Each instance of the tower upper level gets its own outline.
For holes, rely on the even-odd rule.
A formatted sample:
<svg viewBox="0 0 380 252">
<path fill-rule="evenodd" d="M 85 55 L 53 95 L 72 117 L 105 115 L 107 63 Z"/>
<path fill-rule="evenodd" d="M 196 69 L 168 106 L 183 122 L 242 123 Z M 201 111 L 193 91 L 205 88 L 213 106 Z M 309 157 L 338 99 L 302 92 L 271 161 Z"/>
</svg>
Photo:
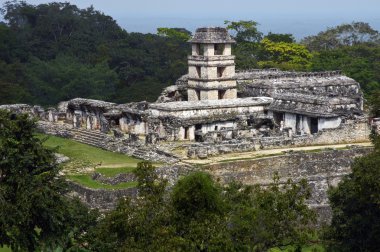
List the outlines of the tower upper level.
<svg viewBox="0 0 380 252">
<path fill-rule="evenodd" d="M 228 32 L 225 28 L 217 27 L 212 27 L 210 28 L 198 28 L 193 38 L 188 41 L 192 44 L 192 56 L 208 56 L 223 55 L 227 55 L 225 56 L 231 55 L 231 46 L 235 41 L 228 33 Z"/>
<path fill-rule="evenodd" d="M 235 43 L 225 28 L 217 27 L 212 27 L 210 28 L 198 28 L 193 38 L 189 41 L 192 45 L 192 54 L 188 58 L 189 71 L 188 88 L 188 100 L 192 101 L 197 100 L 207 100 L 230 99 L 236 98 L 235 62 L 234 61 L 235 57 L 231 53 L 232 44 Z"/>
</svg>

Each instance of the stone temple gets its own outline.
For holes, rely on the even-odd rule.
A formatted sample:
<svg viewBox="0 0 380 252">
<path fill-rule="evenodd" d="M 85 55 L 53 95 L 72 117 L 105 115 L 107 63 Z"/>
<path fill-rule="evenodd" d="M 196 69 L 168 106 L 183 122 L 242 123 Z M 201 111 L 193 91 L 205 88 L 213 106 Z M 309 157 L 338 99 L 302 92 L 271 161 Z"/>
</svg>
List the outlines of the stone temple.
<svg viewBox="0 0 380 252">
<path fill-rule="evenodd" d="M 267 148 L 321 144 L 346 143 L 367 141 L 370 129 L 366 118 L 363 114 L 363 97 L 359 83 L 337 71 L 323 72 L 303 72 L 281 71 L 276 69 L 235 71 L 235 57 L 230 50 L 235 42 L 224 28 L 199 28 L 190 41 L 192 52 L 188 57 L 188 74 L 180 77 L 174 85 L 166 88 L 154 103 L 142 102 L 122 104 L 79 98 L 60 103 L 58 107 L 44 110 L 38 107 L 19 106 L 14 108 L 29 110 L 44 120 L 53 123 L 54 127 L 63 127 L 102 133 L 114 132 L 115 137 L 124 140 L 118 142 L 128 148 L 153 149 L 154 151 L 170 153 L 171 143 L 182 144 L 187 151 L 187 156 L 204 158 L 210 155 Z M 140 157 L 136 152 L 120 151 Z M 119 151 L 124 148 L 119 147 L 110 149 Z M 77 134 L 72 132 L 71 138 Z"/>
</svg>

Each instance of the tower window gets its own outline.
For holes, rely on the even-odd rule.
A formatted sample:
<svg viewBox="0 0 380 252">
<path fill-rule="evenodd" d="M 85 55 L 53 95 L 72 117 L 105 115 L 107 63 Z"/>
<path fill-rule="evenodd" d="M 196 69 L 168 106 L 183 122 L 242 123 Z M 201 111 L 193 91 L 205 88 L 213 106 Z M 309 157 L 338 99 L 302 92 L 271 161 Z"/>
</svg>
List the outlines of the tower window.
<svg viewBox="0 0 380 252">
<path fill-rule="evenodd" d="M 224 72 L 226 68 L 227 67 L 217 67 L 217 76 L 218 78 L 223 77 Z"/>
<path fill-rule="evenodd" d="M 196 90 L 197 99 L 200 100 L 201 100 L 200 90 Z"/>
<path fill-rule="evenodd" d="M 225 45 L 223 44 L 214 44 L 214 55 L 223 55 L 224 53 Z"/>
<path fill-rule="evenodd" d="M 201 78 L 201 67 L 200 66 L 196 66 L 197 77 L 200 78 Z"/>
<path fill-rule="evenodd" d="M 196 55 L 198 55 L 203 56 L 205 52 L 203 51 L 205 51 L 205 47 L 204 44 L 196 44 Z"/>
<path fill-rule="evenodd" d="M 219 90 L 218 93 L 218 98 L 219 100 L 224 99 L 224 98 L 226 91 L 224 90 Z"/>
</svg>

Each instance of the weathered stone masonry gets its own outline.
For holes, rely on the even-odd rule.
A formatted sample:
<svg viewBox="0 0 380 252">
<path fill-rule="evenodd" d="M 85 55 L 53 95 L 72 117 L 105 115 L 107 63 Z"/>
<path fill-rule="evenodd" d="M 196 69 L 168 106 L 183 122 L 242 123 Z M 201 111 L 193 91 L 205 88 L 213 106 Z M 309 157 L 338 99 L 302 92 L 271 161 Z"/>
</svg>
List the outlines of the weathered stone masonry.
<svg viewBox="0 0 380 252">
<path fill-rule="evenodd" d="M 352 148 L 347 150 L 328 150 L 312 153 L 301 152 L 291 153 L 282 156 L 257 159 L 214 164 L 203 168 L 223 183 L 227 183 L 235 180 L 250 185 L 258 184 L 261 185 L 269 185 L 273 180 L 273 174 L 277 171 L 280 177 L 280 181 L 285 182 L 290 178 L 295 182 L 306 179 L 312 190 L 312 196 L 308 203 L 312 207 L 318 210 L 322 222 L 329 221 L 330 214 L 329 213 L 330 209 L 328 204 L 327 189 L 331 186 L 336 186 L 343 176 L 351 172 L 351 165 L 356 157 L 360 157 L 369 153 L 374 149 L 370 148 Z"/>
</svg>

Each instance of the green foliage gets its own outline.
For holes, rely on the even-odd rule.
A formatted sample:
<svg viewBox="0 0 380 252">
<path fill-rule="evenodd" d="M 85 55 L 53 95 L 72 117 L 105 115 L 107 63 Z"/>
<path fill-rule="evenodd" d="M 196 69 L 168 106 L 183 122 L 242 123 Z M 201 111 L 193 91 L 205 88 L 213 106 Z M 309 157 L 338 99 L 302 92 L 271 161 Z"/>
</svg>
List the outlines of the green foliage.
<svg viewBox="0 0 380 252">
<path fill-rule="evenodd" d="M 315 218 L 314 213 L 306 207 L 305 200 L 309 195 L 309 190 L 304 181 L 298 185 L 289 181 L 280 187 L 279 177 L 275 177 L 274 184 L 266 188 L 244 186 L 240 184 L 233 183 L 224 188 L 214 182 L 208 174 L 201 172 L 193 173 L 180 179 L 170 192 L 165 190 L 154 171 L 150 163 L 141 163 L 138 168 L 136 174 L 138 178 L 139 197 L 135 200 L 123 199 L 116 209 L 108 214 L 97 226 L 88 233 L 87 240 L 88 248 L 95 251 L 260 251 L 264 251 L 275 246 L 293 245 L 299 248 L 308 241 Z"/>
<path fill-rule="evenodd" d="M 227 196 L 230 202 L 231 210 L 231 231 L 232 237 L 235 237 L 238 251 L 263 251 L 272 247 L 294 244 L 300 246 L 306 242 L 313 229 L 312 223 L 315 223 L 315 213 L 306 206 L 305 200 L 310 197 L 310 190 L 307 186 L 306 181 L 302 181 L 297 185 L 289 181 L 280 187 L 279 177 L 275 174 L 273 183 L 266 190 L 258 186 L 252 187 L 243 187 L 239 184 L 231 184 L 227 190 Z"/>
<path fill-rule="evenodd" d="M 296 42 L 294 36 L 291 34 L 278 34 L 269 32 L 264 38 L 265 38 L 273 42 L 277 42 L 275 43 L 281 42 L 290 43 L 294 43 Z"/>
<path fill-rule="evenodd" d="M 191 32 L 183 28 L 170 28 L 160 27 L 162 28 L 157 28 L 157 35 L 172 38 L 177 39 L 181 41 L 186 42 L 191 38 Z"/>
<path fill-rule="evenodd" d="M 115 101 L 121 103 L 130 101 L 155 100 L 163 88 L 174 83 L 177 78 L 186 73 L 186 58 L 190 48 L 186 42 L 189 32 L 183 29 L 175 28 L 161 28 L 161 36 L 149 34 L 128 33 L 120 28 L 112 18 L 92 8 L 82 9 L 68 3 L 53 3 L 33 5 L 20 1 L 11 1 L 4 4 L 2 9 L 6 23 L 0 23 L 0 64 L 4 64 L 4 75 L 0 75 L 0 87 L 10 95 L 0 99 L 0 103 L 27 103 L 51 105 L 60 100 L 81 96 L 81 97 Z M 19 69 L 15 79 L 12 69 Z"/>
<path fill-rule="evenodd" d="M 307 50 L 305 46 L 296 43 L 280 42 L 274 42 L 268 38 L 264 38 L 260 43 L 262 49 L 261 53 L 264 60 L 258 62 L 258 65 L 263 68 L 269 68 L 273 67 L 278 68 L 285 70 L 308 70 L 311 64 L 312 54 Z"/>
<path fill-rule="evenodd" d="M 200 172 L 190 174 L 190 175 L 179 180 L 175 187 L 173 188 L 172 197 L 172 203 L 175 210 L 180 216 L 182 220 L 186 219 L 199 218 L 210 213 L 223 213 L 223 206 L 221 198 L 220 191 L 217 187 L 209 174 Z"/>
<path fill-rule="evenodd" d="M 247 21 L 239 20 L 241 21 L 229 21 L 227 20 L 223 23 L 226 25 L 226 29 L 231 31 L 235 39 L 238 43 L 241 42 L 259 42 L 262 38 L 262 33 L 257 30 L 258 23 L 254 21 L 251 20 Z"/>
<path fill-rule="evenodd" d="M 366 43 L 373 43 L 380 44 L 380 33 L 372 28 L 368 23 L 358 22 L 354 22 L 350 24 L 344 24 L 331 28 L 329 28 L 325 31 L 321 32 L 315 36 L 310 36 L 305 38 L 300 42 L 303 44 L 311 51 L 319 51 L 335 49 L 346 46 L 351 46 Z"/>
<path fill-rule="evenodd" d="M 257 63 L 258 59 L 257 57 L 259 50 L 259 43 L 262 38 L 262 33 L 257 30 L 258 23 L 254 21 L 225 21 L 226 29 L 232 34 L 234 38 L 237 42 L 233 47 L 233 52 L 236 56 L 236 64 L 237 68 L 242 69 L 249 69 L 257 67 Z"/>
<path fill-rule="evenodd" d="M 338 184 L 338 187 L 330 189 L 329 194 L 333 215 L 331 226 L 329 230 L 328 237 L 333 239 L 332 248 L 335 251 L 377 251 L 380 240 L 380 153 L 379 145 L 377 143 L 374 152 L 364 157 L 356 159 L 352 167 L 352 173 L 344 177 L 342 181 Z M 379 138 L 375 141 L 379 144 Z"/>
<path fill-rule="evenodd" d="M 172 243 L 169 238 L 173 236 L 174 229 L 170 227 L 170 212 L 168 209 L 169 205 L 164 203 L 164 197 L 166 181 L 159 180 L 151 163 L 145 162 L 141 162 L 135 171 L 136 176 L 138 181 L 139 197 L 133 201 L 127 198 L 121 200 L 116 209 L 108 214 L 104 219 L 100 221 L 96 229 L 91 229 L 87 236 L 88 242 L 88 248 L 92 251 L 172 251 L 171 246 Z"/>
<path fill-rule="evenodd" d="M 159 180 L 158 176 L 154 171 L 155 168 L 151 162 L 143 161 L 145 162 L 142 162 L 138 163 L 137 167 L 134 171 L 134 173 L 137 179 L 138 184 L 139 194 L 143 197 L 155 198 L 159 197 L 159 199 L 162 193 L 163 193 L 166 186 L 166 181 L 160 180 Z"/>
<path fill-rule="evenodd" d="M 293 70 L 304 71 L 310 69 L 312 55 L 305 46 L 295 43 L 294 37 L 290 34 L 280 34 L 268 33 L 263 39 L 263 34 L 257 30 L 258 23 L 254 21 L 240 21 L 236 22 L 230 21 L 225 21 L 226 27 L 233 34 L 237 44 L 233 46 L 233 51 L 236 56 L 236 65 L 238 69 L 265 68 L 279 68 L 285 70 Z"/>
<path fill-rule="evenodd" d="M 371 115 L 374 117 L 380 117 L 380 84 L 378 90 L 374 91 L 370 98 L 369 102 L 371 107 Z"/>
<path fill-rule="evenodd" d="M 34 251 L 38 248 L 46 250 L 61 246 L 66 247 L 71 246 L 87 226 L 93 224 L 96 216 L 88 216 L 88 209 L 77 201 L 73 201 L 63 196 L 66 191 L 64 180 L 58 174 L 59 168 L 55 163 L 52 151 L 43 147 L 41 140 L 34 136 L 35 123 L 28 119 L 27 115 L 16 115 L 0 110 L 0 202 L 0 246 L 7 245 L 14 251 L 24 250 Z"/>
<path fill-rule="evenodd" d="M 56 104 L 61 101 L 79 97 L 85 97 L 95 99 L 111 100 L 112 95 L 114 95 L 117 82 L 117 74 L 112 70 L 110 70 L 106 62 L 99 63 L 93 66 L 80 63 L 76 58 L 67 56 L 60 56 L 47 62 L 34 58 L 27 65 L 26 78 L 29 80 L 28 85 L 29 92 L 35 99 L 33 103 L 41 102 L 43 105 Z"/>
</svg>

